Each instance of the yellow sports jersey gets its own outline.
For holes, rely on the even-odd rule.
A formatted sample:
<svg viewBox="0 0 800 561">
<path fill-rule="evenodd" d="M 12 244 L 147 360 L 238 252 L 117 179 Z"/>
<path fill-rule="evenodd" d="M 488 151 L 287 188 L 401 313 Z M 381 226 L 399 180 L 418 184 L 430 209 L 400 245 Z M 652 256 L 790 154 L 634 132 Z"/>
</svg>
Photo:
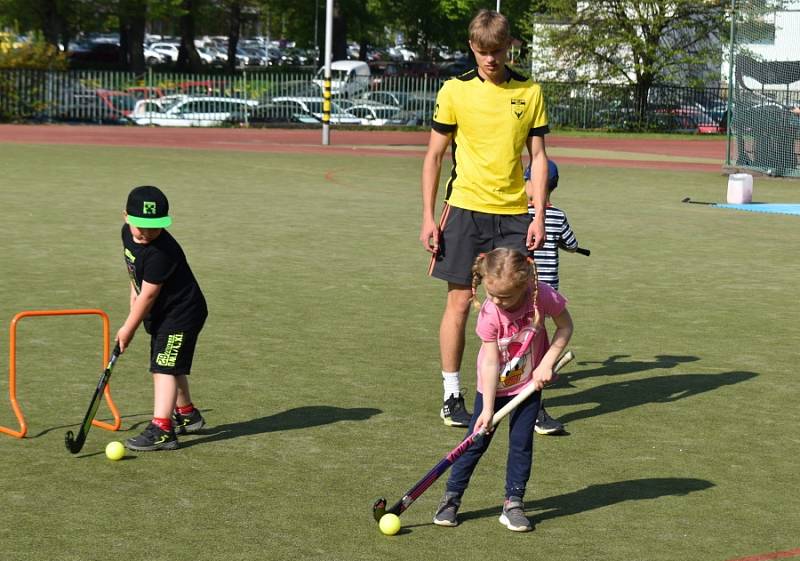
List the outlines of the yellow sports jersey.
<svg viewBox="0 0 800 561">
<path fill-rule="evenodd" d="M 453 133 L 453 169 L 447 185 L 446 200 L 453 206 L 469 210 L 497 214 L 522 214 L 527 212 L 527 201 L 520 158 L 528 136 L 542 136 L 549 131 L 544 101 L 540 87 L 530 79 L 509 70 L 509 79 L 500 86 L 482 79 L 475 69 L 444 83 L 438 94 L 433 119 L 433 129 L 444 134 Z"/>
</svg>

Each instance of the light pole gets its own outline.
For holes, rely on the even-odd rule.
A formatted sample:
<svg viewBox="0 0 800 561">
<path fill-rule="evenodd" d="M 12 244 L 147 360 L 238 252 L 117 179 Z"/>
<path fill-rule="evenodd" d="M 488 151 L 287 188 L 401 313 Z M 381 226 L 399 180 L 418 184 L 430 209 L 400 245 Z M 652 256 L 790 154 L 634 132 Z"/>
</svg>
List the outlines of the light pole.
<svg viewBox="0 0 800 561">
<path fill-rule="evenodd" d="M 499 14 L 500 12 L 500 10 L 501 0 L 497 0 L 496 5 L 496 10 Z"/>
<path fill-rule="evenodd" d="M 322 135 L 322 145 L 330 145 L 330 122 L 331 100 L 331 71 L 333 20 L 333 0 L 326 0 L 325 46 L 324 65 L 323 96 Z"/>
</svg>

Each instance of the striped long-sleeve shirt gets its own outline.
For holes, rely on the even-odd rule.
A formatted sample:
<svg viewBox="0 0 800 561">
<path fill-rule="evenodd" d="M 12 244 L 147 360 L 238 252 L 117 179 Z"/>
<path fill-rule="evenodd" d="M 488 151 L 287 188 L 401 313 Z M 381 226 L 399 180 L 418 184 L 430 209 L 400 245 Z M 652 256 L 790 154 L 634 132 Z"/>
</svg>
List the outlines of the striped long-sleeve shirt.
<svg viewBox="0 0 800 561">
<path fill-rule="evenodd" d="M 553 206 L 546 207 L 545 224 L 546 239 L 542 248 L 533 252 L 533 257 L 537 268 L 539 280 L 548 284 L 558 291 L 559 284 L 559 248 L 573 250 L 578 247 L 578 242 L 570 226 L 565 212 Z M 534 207 L 529 207 L 529 213 L 535 217 L 535 211 Z"/>
</svg>

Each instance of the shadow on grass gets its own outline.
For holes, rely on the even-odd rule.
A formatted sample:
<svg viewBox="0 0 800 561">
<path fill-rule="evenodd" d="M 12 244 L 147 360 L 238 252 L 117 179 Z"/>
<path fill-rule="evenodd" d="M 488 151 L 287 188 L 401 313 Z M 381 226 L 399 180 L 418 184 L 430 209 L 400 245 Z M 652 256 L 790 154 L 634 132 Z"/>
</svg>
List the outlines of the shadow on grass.
<svg viewBox="0 0 800 561">
<path fill-rule="evenodd" d="M 609 357 L 603 361 L 577 361 L 575 365 L 584 366 L 594 364 L 601 365 L 595 368 L 576 371 L 575 366 L 570 369 L 555 383 L 551 387 L 555 388 L 569 386 L 571 381 L 598 376 L 611 376 L 637 373 L 655 369 L 669 369 L 678 366 L 679 364 L 698 361 L 700 357 L 688 355 L 656 355 L 654 361 L 642 361 L 638 360 L 621 362 L 620 359 L 628 358 L 632 355 L 617 354 Z"/>
<path fill-rule="evenodd" d="M 126 429 L 123 424 L 118 431 L 108 431 L 99 427 L 92 426 L 92 433 L 96 430 L 109 435 L 119 434 L 136 428 L 141 425 L 149 422 L 151 413 L 133 413 L 135 414 L 121 415 L 120 418 L 122 420 L 146 416 L 148 417 L 144 420 L 140 420 L 132 424 Z M 79 431 L 81 424 L 69 424 L 52 427 L 43 430 L 33 435 L 26 435 L 26 438 L 38 438 L 51 432 L 62 429 L 73 429 L 76 433 L 78 429 Z M 107 418 L 94 417 L 112 425 L 115 419 Z"/>
<path fill-rule="evenodd" d="M 574 492 L 526 502 L 526 510 L 535 523 L 564 516 L 569 516 L 629 501 L 649 500 L 669 496 L 680 496 L 712 488 L 714 484 L 706 480 L 690 478 L 645 478 L 590 486 Z M 502 506 L 473 511 L 459 512 L 459 517 L 462 521 L 500 515 Z"/>
<path fill-rule="evenodd" d="M 181 440 L 181 448 L 244 436 L 273 432 L 300 429 L 330 424 L 342 421 L 361 421 L 366 420 L 382 412 L 382 410 L 373 408 L 345 408 L 330 406 L 306 406 L 291 409 L 268 416 L 245 421 L 213 426 L 198 433 L 202 437 L 191 440 Z"/>
<path fill-rule="evenodd" d="M 606 384 L 568 395 L 546 392 L 546 402 L 549 407 L 568 406 L 574 408 L 585 407 L 591 403 L 596 406 L 586 409 L 578 410 L 559 416 L 558 421 L 565 423 L 597 416 L 651 403 L 669 403 L 711 391 L 729 385 L 740 383 L 756 377 L 757 373 L 742 371 L 733 371 L 719 374 L 688 374 L 650 377 L 637 380 L 631 380 Z"/>
</svg>

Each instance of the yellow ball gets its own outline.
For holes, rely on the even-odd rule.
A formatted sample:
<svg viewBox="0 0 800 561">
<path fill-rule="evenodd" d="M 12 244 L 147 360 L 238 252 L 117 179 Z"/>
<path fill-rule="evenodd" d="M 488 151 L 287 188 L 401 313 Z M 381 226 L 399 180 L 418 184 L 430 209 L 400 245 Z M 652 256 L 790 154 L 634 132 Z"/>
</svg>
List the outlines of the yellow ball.
<svg viewBox="0 0 800 561">
<path fill-rule="evenodd" d="M 381 517 L 379 523 L 379 527 L 381 531 L 384 535 L 394 535 L 398 533 L 401 528 L 401 524 L 400 520 L 398 516 L 392 513 L 387 513 Z"/>
<path fill-rule="evenodd" d="M 115 461 L 119 460 L 123 458 L 125 454 L 125 449 L 122 443 L 118 441 L 112 441 L 107 445 L 105 449 L 105 453 L 108 459 Z"/>
</svg>

